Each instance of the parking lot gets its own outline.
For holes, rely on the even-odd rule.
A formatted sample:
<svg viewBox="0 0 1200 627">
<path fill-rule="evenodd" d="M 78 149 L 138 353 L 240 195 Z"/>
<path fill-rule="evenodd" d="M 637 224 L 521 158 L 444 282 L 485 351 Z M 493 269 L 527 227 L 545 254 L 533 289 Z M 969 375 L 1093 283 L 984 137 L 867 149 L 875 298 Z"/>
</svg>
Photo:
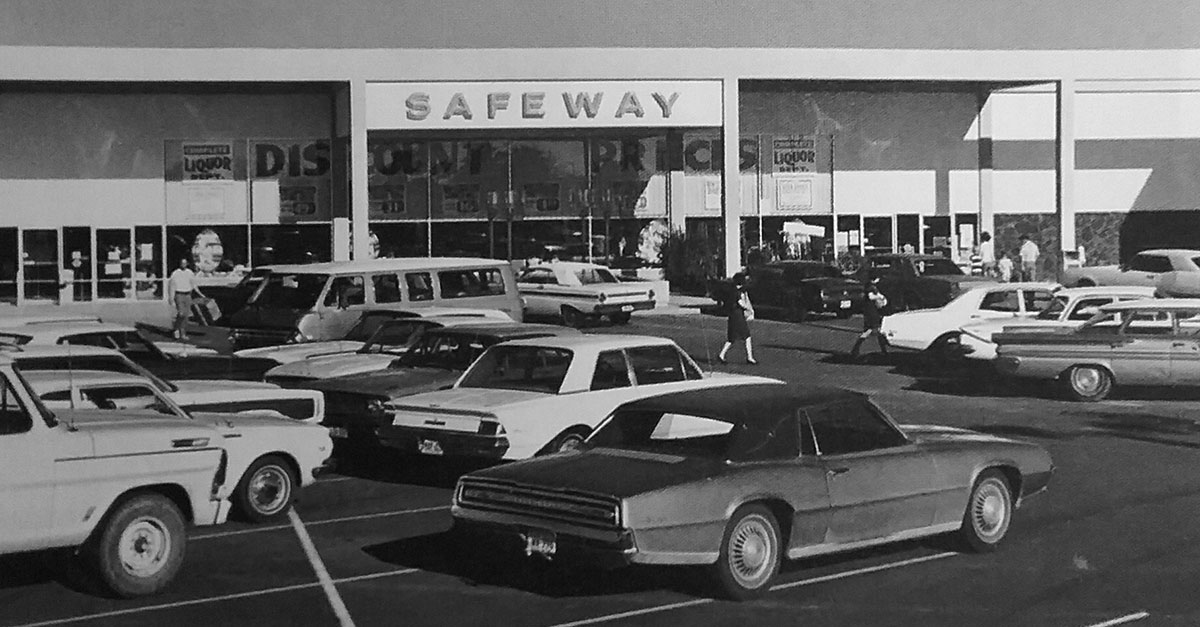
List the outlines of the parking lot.
<svg viewBox="0 0 1200 627">
<path fill-rule="evenodd" d="M 236 523 L 193 531 L 183 572 L 167 594 L 135 601 L 114 601 L 73 590 L 37 557 L 0 558 L 0 627 L 68 624 L 91 625 L 520 625 L 554 627 L 612 624 L 781 625 L 1200 625 L 1200 603 L 1193 592 L 1200 577 L 1200 549 L 1195 521 L 1200 505 L 1200 406 L 1193 395 L 1139 390 L 1096 404 L 1068 403 L 1049 389 L 1003 386 L 983 373 L 928 369 L 917 355 L 894 354 L 853 363 L 840 356 L 853 341 L 859 320 L 755 321 L 756 366 L 743 364 L 736 348 L 728 365 L 717 364 L 716 353 L 724 339 L 724 319 L 700 314 L 636 317 L 628 327 L 599 327 L 597 333 L 627 332 L 671 336 L 705 368 L 774 376 L 794 382 L 841 386 L 870 392 L 901 424 L 940 423 L 1031 440 L 1051 450 L 1057 469 L 1048 492 L 1030 499 L 1018 513 L 1006 544 L 994 554 L 965 554 L 941 538 L 786 564 L 776 588 L 761 601 L 741 604 L 710 599 L 701 574 L 687 569 L 629 569 L 607 572 L 577 570 L 530 560 L 519 554 L 469 556 L 448 541 L 450 490 L 465 467 L 438 459 L 386 456 L 343 468 L 307 489 L 289 522 L 266 527 Z"/>
</svg>

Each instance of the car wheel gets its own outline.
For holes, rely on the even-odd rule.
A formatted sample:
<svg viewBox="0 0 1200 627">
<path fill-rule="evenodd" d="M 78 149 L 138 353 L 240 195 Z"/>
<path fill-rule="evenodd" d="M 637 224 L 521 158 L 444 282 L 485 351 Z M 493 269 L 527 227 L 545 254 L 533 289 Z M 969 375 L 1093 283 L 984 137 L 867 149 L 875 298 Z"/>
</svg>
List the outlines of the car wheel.
<svg viewBox="0 0 1200 627">
<path fill-rule="evenodd" d="M 560 434 L 538 453 L 542 455 L 560 453 L 577 450 L 589 434 L 588 430 L 581 428 L 572 428 Z"/>
<path fill-rule="evenodd" d="M 771 582 L 779 570 L 782 560 L 782 544 L 778 523 L 770 510 L 761 505 L 750 505 L 737 509 L 725 529 L 718 559 L 714 566 L 717 584 L 722 595 L 735 600 L 748 600 L 756 598 L 769 590 Z"/>
<path fill-rule="evenodd" d="M 1092 402 L 1101 400 L 1107 397 L 1112 388 L 1113 382 L 1112 377 L 1105 368 L 1093 365 L 1078 365 L 1070 368 L 1064 375 L 1064 379 L 1068 393 L 1074 400 Z"/>
<path fill-rule="evenodd" d="M 574 328 L 579 328 L 585 325 L 586 317 L 580 310 L 573 307 L 567 306 L 561 307 L 561 315 L 564 325 Z"/>
<path fill-rule="evenodd" d="M 928 357 L 931 363 L 938 367 L 947 367 L 959 354 L 959 348 L 962 334 L 955 332 L 946 333 L 934 340 L 926 351 Z"/>
<path fill-rule="evenodd" d="M 997 470 L 991 469 L 980 474 L 971 490 L 960 531 L 963 540 L 969 549 L 978 552 L 994 551 L 1006 535 L 1012 519 L 1013 505 L 1011 490 L 1003 474 Z"/>
<path fill-rule="evenodd" d="M 171 500 L 160 494 L 145 493 L 131 498 L 119 504 L 105 519 L 93 537 L 83 548 L 82 554 L 104 587 L 119 597 L 130 598 L 155 594 L 167 587 L 176 576 L 183 563 L 187 540 L 184 521 L 179 509 Z"/>
<path fill-rule="evenodd" d="M 283 517 L 295 498 L 297 480 L 294 472 L 288 463 L 278 456 L 270 455 L 258 459 L 249 467 L 234 491 L 232 499 L 238 513 L 249 521 L 258 523 L 269 522 Z"/>
<path fill-rule="evenodd" d="M 632 314 L 627 312 L 613 313 L 609 316 L 609 320 L 616 325 L 625 325 L 630 322 Z"/>
</svg>

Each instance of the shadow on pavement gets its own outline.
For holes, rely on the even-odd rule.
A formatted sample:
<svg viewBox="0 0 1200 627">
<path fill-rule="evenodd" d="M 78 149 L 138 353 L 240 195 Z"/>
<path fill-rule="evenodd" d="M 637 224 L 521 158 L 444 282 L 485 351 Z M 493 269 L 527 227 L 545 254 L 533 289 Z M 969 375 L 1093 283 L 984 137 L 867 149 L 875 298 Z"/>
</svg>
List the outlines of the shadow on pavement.
<svg viewBox="0 0 1200 627">
<path fill-rule="evenodd" d="M 1149 443 L 1194 449 L 1200 449 L 1200 424 L 1191 419 L 1150 414 L 1108 413 L 1080 411 L 1067 413 L 1071 415 L 1092 416 L 1087 424 L 1094 430 L 1119 438 Z"/>
<path fill-rule="evenodd" d="M 337 474 L 352 477 L 390 483 L 397 483 L 439 488 L 452 489 L 463 474 L 496 464 L 486 460 L 465 460 L 409 455 L 384 447 L 363 447 L 347 450 L 334 449 L 337 462 Z"/>
</svg>

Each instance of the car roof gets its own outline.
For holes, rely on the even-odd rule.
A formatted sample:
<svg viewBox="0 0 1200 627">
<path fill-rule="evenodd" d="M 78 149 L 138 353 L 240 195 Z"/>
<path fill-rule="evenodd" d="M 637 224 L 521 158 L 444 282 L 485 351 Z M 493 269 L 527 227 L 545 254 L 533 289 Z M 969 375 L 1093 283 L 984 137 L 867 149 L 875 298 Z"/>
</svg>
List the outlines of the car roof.
<svg viewBox="0 0 1200 627">
<path fill-rule="evenodd" d="M 566 261 L 558 261 L 554 262 L 547 262 L 532 264 L 528 267 L 529 269 L 542 268 L 571 270 L 582 269 L 602 268 L 611 271 L 611 268 L 598 264 L 586 262 Z"/>
<path fill-rule="evenodd" d="M 148 387 L 155 388 L 154 384 L 143 377 L 131 374 L 107 371 L 85 370 L 31 370 L 22 372 L 28 383 L 41 393 L 56 390 L 65 390 L 72 386 L 78 387 L 100 385 L 123 385 L 136 384 Z"/>
<path fill-rule="evenodd" d="M 97 346 L 73 344 L 55 344 L 51 345 L 25 345 L 18 347 L 13 354 L 13 358 L 18 361 L 25 358 L 48 357 L 76 357 L 100 355 L 109 356 L 124 357 L 123 353 L 115 349 Z"/>
<path fill-rule="evenodd" d="M 489 321 L 482 323 L 461 324 L 428 330 L 426 334 L 479 336 L 483 335 L 501 338 L 518 337 L 524 337 L 534 333 L 546 335 L 561 336 L 567 336 L 582 335 L 578 329 L 550 324 L 509 322 L 509 323 Z"/>
<path fill-rule="evenodd" d="M 1185 310 L 1190 311 L 1200 310 L 1200 298 L 1149 298 L 1140 300 L 1128 301 L 1106 304 L 1101 307 L 1102 311 L 1156 310 L 1163 311 Z"/>
<path fill-rule="evenodd" d="M 281 273 L 326 274 L 352 272 L 370 272 L 396 270 L 402 271 L 427 269 L 436 270 L 464 267 L 495 266 L 507 266 L 508 262 L 501 260 L 479 258 L 441 257 L 408 257 L 334 262 L 325 262 L 306 264 L 284 264 L 268 266 L 272 272 Z"/>
<path fill-rule="evenodd" d="M 580 334 L 576 335 L 562 335 L 532 339 L 516 340 L 505 344 L 525 345 L 569 349 L 587 348 L 604 349 L 618 349 L 652 345 L 676 345 L 673 341 L 667 338 L 652 336 L 616 334 Z"/>
<path fill-rule="evenodd" d="M 971 283 L 968 289 L 973 290 L 990 290 L 999 287 L 1010 289 L 1046 289 L 1054 291 L 1061 287 L 1060 283 L 1049 281 L 1002 282 L 989 280 L 976 283 Z"/>
<path fill-rule="evenodd" d="M 673 412 L 705 417 L 751 419 L 756 416 L 769 417 L 770 412 L 762 410 L 782 404 L 799 405 L 813 405 L 847 399 L 865 397 L 863 393 L 835 387 L 799 385 L 784 383 L 755 382 L 723 385 L 693 390 L 669 392 L 642 398 L 622 405 L 621 409 Z"/>
<path fill-rule="evenodd" d="M 1135 254 L 1178 255 L 1182 255 L 1190 257 L 1196 256 L 1200 256 L 1200 250 L 1190 249 L 1165 248 L 1163 249 L 1150 249 L 1139 251 Z"/>
<path fill-rule="evenodd" d="M 0 332 L 29 336 L 35 338 L 56 338 L 66 334 L 109 332 L 133 332 L 137 330 L 132 326 L 107 322 L 67 321 L 53 321 L 34 325 L 23 325 L 11 327 L 0 327 Z"/>
<path fill-rule="evenodd" d="M 1109 286 L 1094 286 L 1066 288 L 1057 291 L 1055 295 L 1060 295 L 1077 297 L 1111 295 L 1141 295 L 1147 297 L 1154 296 L 1156 288 L 1149 286 L 1133 286 L 1111 285 Z"/>
</svg>

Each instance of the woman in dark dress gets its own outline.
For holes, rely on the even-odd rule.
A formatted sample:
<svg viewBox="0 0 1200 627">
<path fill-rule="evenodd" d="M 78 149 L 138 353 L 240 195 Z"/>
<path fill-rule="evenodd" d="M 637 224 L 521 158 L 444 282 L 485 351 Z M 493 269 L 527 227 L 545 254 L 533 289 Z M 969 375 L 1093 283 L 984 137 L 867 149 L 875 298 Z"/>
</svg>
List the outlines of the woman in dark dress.
<svg viewBox="0 0 1200 627">
<path fill-rule="evenodd" d="M 747 279 L 744 273 L 739 272 L 733 276 L 734 293 L 727 303 L 728 308 L 727 325 L 727 339 L 718 356 L 719 360 L 723 363 L 727 363 L 726 356 L 734 342 L 743 341 L 745 347 L 747 363 L 752 364 L 757 363 L 753 356 L 751 335 L 748 322 L 754 318 L 754 310 L 749 298 L 746 285 Z"/>
<path fill-rule="evenodd" d="M 879 291 L 878 284 L 879 279 L 875 278 L 867 282 L 864 298 L 863 309 L 864 330 L 857 338 L 850 353 L 850 359 L 858 359 L 859 351 L 863 343 L 872 336 L 876 338 L 881 353 L 886 356 L 888 352 L 886 342 L 882 330 L 883 309 L 887 304 L 887 298 Z"/>
</svg>

